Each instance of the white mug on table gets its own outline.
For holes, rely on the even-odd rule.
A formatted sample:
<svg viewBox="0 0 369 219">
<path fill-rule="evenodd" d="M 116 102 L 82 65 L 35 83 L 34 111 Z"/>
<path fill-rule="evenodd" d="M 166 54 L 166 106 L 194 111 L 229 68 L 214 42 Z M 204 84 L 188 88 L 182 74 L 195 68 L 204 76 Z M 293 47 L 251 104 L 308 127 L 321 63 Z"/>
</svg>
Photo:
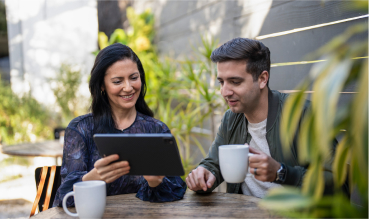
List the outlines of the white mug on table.
<svg viewBox="0 0 369 219">
<path fill-rule="evenodd" d="M 248 173 L 249 160 L 249 156 L 255 155 L 249 152 L 249 144 L 232 144 L 230 145 L 223 145 L 219 146 L 219 162 L 221 173 L 225 181 L 229 183 L 240 183 L 244 181 Z"/>
<path fill-rule="evenodd" d="M 67 193 L 63 199 L 63 208 L 66 213 L 71 216 L 78 217 L 82 219 L 93 218 L 102 218 L 105 209 L 106 201 L 106 183 L 103 181 L 84 181 L 82 182 L 74 183 L 72 192 Z M 67 198 L 74 195 L 74 201 L 77 213 L 72 213 L 67 209 L 66 204 Z"/>
</svg>

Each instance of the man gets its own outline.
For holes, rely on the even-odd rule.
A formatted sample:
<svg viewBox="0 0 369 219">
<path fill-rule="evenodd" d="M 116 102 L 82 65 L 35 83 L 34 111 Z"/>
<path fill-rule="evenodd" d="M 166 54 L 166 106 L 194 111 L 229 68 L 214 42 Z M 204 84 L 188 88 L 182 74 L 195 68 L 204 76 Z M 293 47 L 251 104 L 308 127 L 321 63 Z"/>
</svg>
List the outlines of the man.
<svg viewBox="0 0 369 219">
<path fill-rule="evenodd" d="M 220 145 L 249 143 L 251 153 L 257 154 L 249 158 L 249 172 L 253 174 L 246 177 L 244 182 L 239 184 L 227 184 L 227 192 L 244 194 L 263 198 L 269 189 L 283 185 L 301 186 L 307 166 L 299 163 L 296 140 L 291 147 L 292 156 L 286 157 L 283 153 L 279 135 L 280 131 L 281 114 L 287 95 L 269 89 L 270 67 L 270 50 L 259 41 L 243 38 L 236 38 L 226 43 L 212 52 L 211 60 L 217 64 L 218 76 L 217 78 L 221 86 L 221 93 L 230 108 L 224 115 L 216 137 L 206 158 L 201 161 L 198 167 L 191 172 L 186 179 L 186 183 L 191 190 L 201 193 L 213 191 L 223 180 L 219 166 L 218 149 Z M 332 188 L 332 172 L 328 168 L 325 173 L 326 189 Z M 304 110 L 309 106 L 307 101 Z"/>
</svg>

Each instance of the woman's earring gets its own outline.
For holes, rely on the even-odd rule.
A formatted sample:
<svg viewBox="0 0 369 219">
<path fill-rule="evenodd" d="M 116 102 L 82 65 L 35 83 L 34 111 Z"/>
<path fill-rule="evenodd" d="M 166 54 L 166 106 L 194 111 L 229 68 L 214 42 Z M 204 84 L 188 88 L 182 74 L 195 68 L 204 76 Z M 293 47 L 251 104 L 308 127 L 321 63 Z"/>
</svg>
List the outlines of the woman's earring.
<svg viewBox="0 0 369 219">
<path fill-rule="evenodd" d="M 101 90 L 101 95 L 104 96 L 106 94 L 105 91 Z"/>
</svg>

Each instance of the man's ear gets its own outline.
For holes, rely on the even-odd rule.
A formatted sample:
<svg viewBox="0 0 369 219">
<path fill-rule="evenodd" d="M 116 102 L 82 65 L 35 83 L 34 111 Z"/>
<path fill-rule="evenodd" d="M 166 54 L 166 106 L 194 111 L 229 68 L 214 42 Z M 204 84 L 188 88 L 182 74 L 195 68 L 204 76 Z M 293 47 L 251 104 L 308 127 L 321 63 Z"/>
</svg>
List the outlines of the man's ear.
<svg viewBox="0 0 369 219">
<path fill-rule="evenodd" d="M 269 79 L 269 75 L 268 71 L 263 71 L 259 76 L 258 80 L 259 84 L 259 88 L 262 89 L 266 87 L 267 85 L 267 83 Z"/>
</svg>

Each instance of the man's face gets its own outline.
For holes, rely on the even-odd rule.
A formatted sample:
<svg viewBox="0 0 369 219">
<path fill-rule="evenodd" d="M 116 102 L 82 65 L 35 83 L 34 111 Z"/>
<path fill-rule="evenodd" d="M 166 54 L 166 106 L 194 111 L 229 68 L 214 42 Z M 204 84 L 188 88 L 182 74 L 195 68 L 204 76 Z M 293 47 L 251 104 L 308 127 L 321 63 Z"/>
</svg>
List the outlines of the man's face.
<svg viewBox="0 0 369 219">
<path fill-rule="evenodd" d="M 252 112 L 254 108 L 258 105 L 261 91 L 259 85 L 258 80 L 254 82 L 253 78 L 251 74 L 246 72 L 246 61 L 227 61 L 225 62 L 217 62 L 218 77 L 217 78 L 221 86 L 221 93 L 224 98 L 232 111 L 232 112 L 237 113 L 242 113 L 246 114 Z"/>
</svg>

